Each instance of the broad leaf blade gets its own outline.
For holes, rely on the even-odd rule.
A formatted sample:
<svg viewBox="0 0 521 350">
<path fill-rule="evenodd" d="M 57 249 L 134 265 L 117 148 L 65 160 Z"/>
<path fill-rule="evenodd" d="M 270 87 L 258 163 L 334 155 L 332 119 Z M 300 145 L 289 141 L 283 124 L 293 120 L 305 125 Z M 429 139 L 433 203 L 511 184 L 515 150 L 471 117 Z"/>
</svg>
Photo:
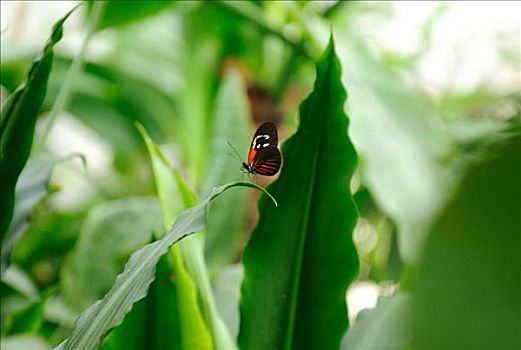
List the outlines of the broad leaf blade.
<svg viewBox="0 0 521 350">
<path fill-rule="evenodd" d="M 521 260 L 520 240 L 521 236 L 521 187 L 519 181 L 521 177 L 521 134 L 518 134 L 503 145 L 495 148 L 484 163 L 474 167 L 464 179 L 456 194 L 443 211 L 430 232 L 415 288 L 416 294 L 414 313 L 414 336 L 413 349 L 521 349 L 520 324 L 521 286 L 520 282 Z"/>
<path fill-rule="evenodd" d="M 212 141 L 208 152 L 209 163 L 201 192 L 205 193 L 214 186 L 231 181 L 237 180 L 244 175 L 239 169 L 242 163 L 230 155 L 234 152 L 229 148 L 228 141 L 246 156 L 248 127 L 247 123 L 250 119 L 248 102 L 244 87 L 237 72 L 232 72 L 224 78 L 217 96 L 213 120 Z M 242 191 L 233 191 L 221 196 L 210 204 L 208 215 L 208 226 L 205 237 L 205 254 L 211 277 L 224 266 L 232 261 L 236 256 L 239 248 L 245 215 L 245 207 L 246 193 Z M 230 216 L 230 211 L 235 214 Z"/>
<path fill-rule="evenodd" d="M 54 45 L 61 40 L 63 33 L 63 24 L 74 9 L 54 24 L 51 36 L 42 52 L 42 56 L 34 62 L 29 72 L 25 83 L 12 93 L 2 107 L 0 123 L 0 171 L 2 194 L 2 199 L 0 203 L 0 238 L 2 241 L 12 219 L 15 193 L 15 186 L 19 176 L 29 156 L 32 147 L 35 125 L 39 111 L 46 94 L 48 78 L 52 67 Z"/>
<path fill-rule="evenodd" d="M 60 163 L 70 159 L 75 155 L 62 156 L 51 154 L 42 154 L 30 160 L 21 173 L 17 182 L 15 190 L 15 206 L 12 221 L 6 234 L 2 242 L 1 255 L 1 272 L 4 273 L 9 263 L 11 252 L 15 244 L 29 227 L 29 217 L 35 205 L 39 203 L 48 192 L 49 183 L 54 167 Z"/>
<path fill-rule="evenodd" d="M 342 50 L 339 55 L 345 68 L 343 80 L 350 94 L 347 105 L 352 121 L 350 134 L 360 156 L 360 171 L 363 179 L 381 208 L 397 223 L 399 230 L 399 245 L 402 258 L 408 263 L 416 263 L 425 239 L 429 221 L 445 200 L 450 190 L 450 182 L 440 160 L 447 158 L 450 147 L 449 139 L 442 123 L 433 106 L 424 101 L 422 96 L 406 88 L 398 77 L 387 67 L 377 62 L 359 40 L 348 34 L 343 39 L 346 45 L 341 45 Z"/>
<path fill-rule="evenodd" d="M 342 342 L 342 349 L 349 350 L 382 349 L 406 349 L 410 346 L 411 334 L 410 334 L 412 322 L 411 309 L 412 300 L 410 295 L 399 293 L 389 297 L 380 297 L 378 303 L 374 309 L 364 310 L 359 314 L 354 324 L 350 328 Z"/>
<path fill-rule="evenodd" d="M 357 219 L 357 211 L 349 187 L 350 179 L 355 168 L 356 154 L 347 136 L 348 121 L 343 111 L 346 94 L 340 80 L 340 67 L 331 42 L 324 55 L 317 65 L 317 78 L 313 92 L 300 106 L 300 125 L 298 131 L 283 146 L 283 166 L 279 179 L 268 188 L 279 200 L 279 208 L 275 209 L 264 199 L 259 202 L 259 223 L 253 232 L 244 254 L 245 278 L 242 286 L 241 317 L 239 343 L 242 348 L 284 349 L 297 348 L 337 348 L 348 325 L 345 294 L 348 285 L 358 272 L 358 260 L 351 234 Z"/>
<path fill-rule="evenodd" d="M 132 252 L 150 242 L 152 232 L 162 232 L 159 204 L 156 199 L 148 198 L 131 197 L 104 202 L 90 210 L 80 230 L 75 246 L 65 260 L 61 269 L 62 296 L 67 305 L 73 310 L 79 313 L 103 296 L 111 287 L 115 278 L 122 269 Z"/>
<path fill-rule="evenodd" d="M 148 288 L 154 277 L 156 265 L 160 257 L 167 253 L 170 246 L 189 235 L 200 231 L 204 228 L 206 211 L 209 202 L 214 198 L 228 189 L 239 186 L 264 190 L 253 184 L 236 182 L 214 188 L 199 204 L 184 211 L 178 217 L 169 233 L 159 240 L 142 247 L 132 255 L 126 265 L 124 270 L 117 278 L 111 289 L 103 298 L 89 307 L 78 320 L 70 337 L 56 348 L 61 349 L 81 349 L 85 350 L 96 349 L 107 332 L 121 323 L 124 317 L 130 310 L 134 304 L 146 295 Z"/>
</svg>

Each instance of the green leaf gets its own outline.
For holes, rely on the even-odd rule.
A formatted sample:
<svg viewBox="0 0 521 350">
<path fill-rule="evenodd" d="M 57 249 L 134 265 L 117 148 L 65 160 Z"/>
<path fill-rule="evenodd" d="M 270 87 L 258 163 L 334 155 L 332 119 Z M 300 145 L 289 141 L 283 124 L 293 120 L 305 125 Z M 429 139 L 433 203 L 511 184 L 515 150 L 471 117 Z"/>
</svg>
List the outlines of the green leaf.
<svg viewBox="0 0 521 350">
<path fill-rule="evenodd" d="M 52 33 L 39 59 L 34 62 L 29 71 L 25 83 L 12 93 L 2 106 L 0 124 L 0 171 L 2 194 L 2 199 L 0 203 L 0 239 L 3 240 L 12 218 L 15 198 L 15 186 L 19 176 L 29 156 L 32 147 L 35 125 L 40 108 L 46 95 L 47 83 L 52 66 L 54 45 L 59 42 L 63 34 L 63 24 L 74 9 L 54 24 Z"/>
<path fill-rule="evenodd" d="M 283 166 L 279 179 L 268 188 L 280 201 L 280 207 L 274 210 L 264 197 L 259 203 L 259 221 L 244 252 L 245 279 L 242 286 L 241 321 L 239 344 L 242 348 L 282 349 L 299 348 L 339 348 L 341 338 L 348 326 L 345 296 L 346 288 L 358 272 L 358 259 L 351 235 L 357 219 L 357 210 L 350 192 L 350 179 L 355 168 L 356 154 L 347 135 L 348 121 L 343 111 L 346 93 L 340 80 L 340 69 L 332 40 L 317 66 L 317 77 L 313 92 L 300 106 L 300 125 L 296 134 L 283 145 Z"/>
<path fill-rule="evenodd" d="M 98 26 L 99 29 L 127 24 L 136 21 L 141 20 L 157 13 L 165 9 L 171 5 L 173 1 L 162 0 L 160 1 L 155 1 L 147 0 L 149 1 L 121 0 L 112 0 L 107 2 L 103 17 Z M 89 7 L 90 9 L 94 1 L 88 1 Z"/>
<path fill-rule="evenodd" d="M 21 173 L 17 182 L 15 192 L 15 204 L 13 218 L 8 230 L 2 242 L 1 255 L 1 272 L 4 273 L 8 265 L 12 249 L 16 243 L 29 227 L 29 218 L 35 205 L 39 203 L 44 197 L 48 193 L 49 183 L 54 167 L 60 163 L 70 159 L 75 155 L 62 156 L 51 154 L 40 154 L 29 161 Z"/>
<path fill-rule="evenodd" d="M 380 297 L 378 303 L 374 309 L 364 310 L 359 314 L 355 322 L 351 327 L 342 341 L 342 349 L 356 350 L 375 349 L 406 349 L 409 345 L 411 336 L 410 331 L 412 325 L 411 310 L 411 295 L 399 293 L 389 297 Z"/>
<path fill-rule="evenodd" d="M 182 348 L 213 348 L 212 339 L 197 300 L 197 290 L 191 277 L 188 273 L 183 262 L 183 256 L 176 246 L 171 249 L 172 257 L 172 269 L 176 276 L 176 291 L 178 310 L 178 323 L 180 327 L 179 332 L 181 339 Z M 187 207 L 194 205 L 195 199 L 178 173 L 174 171 L 159 148 L 149 136 L 143 126 L 137 123 L 137 127 L 141 133 L 146 144 L 152 161 L 152 166 L 158 194 L 160 201 L 164 227 L 168 229 L 178 215 Z M 187 256 L 188 260 L 195 259 L 195 256 Z"/>
<path fill-rule="evenodd" d="M 441 162 L 446 159 L 451 150 L 448 136 L 440 117 L 433 106 L 426 102 L 423 96 L 405 87 L 402 81 L 389 68 L 375 60 L 361 42 L 351 31 L 343 37 L 342 51 L 338 53 L 344 68 L 343 81 L 350 94 L 347 105 L 352 121 L 350 134 L 360 157 L 360 171 L 364 182 L 370 190 L 381 209 L 395 221 L 399 229 L 399 245 L 402 258 L 409 263 L 416 263 L 425 239 L 430 220 L 443 203 L 450 192 L 450 182 L 448 175 Z"/>
<path fill-rule="evenodd" d="M 74 248 L 64 262 L 61 271 L 62 295 L 67 305 L 77 312 L 81 312 L 95 301 L 103 296 L 111 287 L 117 274 L 121 271 L 130 254 L 138 248 L 150 242 L 152 231 L 161 232 L 159 203 L 155 199 L 134 197 L 136 198 L 126 198 L 105 202 L 95 207 L 90 211 L 81 228 Z"/>
<path fill-rule="evenodd" d="M 206 23 L 197 18 L 196 14 L 189 12 L 184 17 L 184 39 L 186 43 L 182 51 L 181 63 L 184 88 L 180 91 L 179 104 L 180 127 L 183 131 L 181 142 L 186 162 L 186 168 L 190 180 L 198 186 L 201 181 L 207 158 L 207 149 L 209 129 L 210 103 L 212 99 L 212 88 L 218 67 L 218 51 L 219 43 L 213 35 L 205 35 Z"/>
<path fill-rule="evenodd" d="M 66 107 L 70 112 L 111 144 L 116 151 L 129 157 L 144 150 L 141 138 L 134 126 L 135 120 L 143 123 L 152 133 L 164 139 L 166 135 L 171 136 L 176 124 L 172 112 L 175 108 L 170 91 L 164 92 L 158 87 L 159 83 L 153 84 L 141 77 L 123 70 L 121 60 L 114 58 L 115 63 L 109 62 L 100 63 L 86 62 L 82 72 L 78 72 L 74 87 Z M 58 55 L 55 60 L 53 71 L 49 81 L 49 90 L 44 106 L 48 107 L 56 96 L 71 65 L 70 59 Z M 135 57 L 130 53 L 134 53 L 137 49 L 133 51 L 129 49 L 124 53 L 117 55 L 126 57 L 133 56 L 134 61 L 127 64 L 136 67 Z M 149 38 L 132 38 L 135 45 L 139 45 Z M 162 56 L 156 52 L 145 51 L 157 58 Z M 140 69 L 140 74 L 146 74 Z M 147 79 L 152 79 L 148 73 Z M 154 63 L 150 66 L 157 68 Z M 169 66 L 172 60 L 168 59 Z"/>
<path fill-rule="evenodd" d="M 240 170 L 240 162 L 230 155 L 232 151 L 227 143 L 233 144 L 238 150 L 246 152 L 248 141 L 246 137 L 248 133 L 249 108 L 244 86 L 237 72 L 233 72 L 226 76 L 217 95 L 216 104 L 213 121 L 212 139 L 208 154 L 209 162 L 207 174 L 203 182 L 201 192 L 205 193 L 211 188 L 219 184 L 235 180 L 244 175 Z M 229 192 L 212 202 L 209 208 L 205 241 L 205 253 L 211 276 L 235 258 L 239 249 L 246 209 L 245 203 L 246 193 L 242 191 Z M 230 216 L 230 211 L 235 214 Z"/>
<path fill-rule="evenodd" d="M 204 241 L 204 233 L 199 233 L 182 242 L 179 246 L 179 251 L 174 248 L 172 252 L 174 259 L 174 268 L 179 276 L 185 276 L 184 265 L 190 274 L 184 277 L 184 284 L 185 296 L 180 294 L 179 298 L 185 298 L 185 303 L 180 302 L 180 311 L 187 307 L 190 302 L 197 306 L 196 296 L 200 302 L 202 314 L 207 327 L 211 333 L 215 348 L 220 349 L 232 349 L 236 347 L 223 321 L 218 313 L 213 296 L 209 279 L 203 255 Z M 180 176 L 168 163 L 157 146 L 148 136 L 143 128 L 138 125 L 148 146 L 152 159 L 158 192 L 161 199 L 165 222 L 167 226 L 174 214 L 179 211 L 178 206 L 188 206 L 195 201 L 193 196 Z M 181 324 L 186 327 L 189 323 L 184 320 L 187 316 L 181 316 Z M 192 318 L 200 311 L 196 306 L 194 311 L 189 312 Z M 192 284 L 191 276 L 196 289 Z M 188 298 L 191 294 L 192 298 Z"/>
<path fill-rule="evenodd" d="M 521 187 L 519 181 L 521 177 L 521 134 L 519 133 L 500 147 L 496 147 L 488 153 L 487 161 L 474 167 L 462 182 L 456 194 L 445 208 L 431 230 L 426 246 L 415 289 L 417 295 L 414 310 L 414 349 L 521 349 L 520 324 L 521 286 L 520 282 L 521 260 L 520 240 L 521 234 Z"/>
<path fill-rule="evenodd" d="M 70 337 L 56 348 L 61 349 L 81 349 L 85 350 L 96 349 L 107 332 L 121 323 L 124 317 L 130 310 L 134 304 L 145 296 L 155 274 L 155 268 L 159 258 L 167 253 L 171 245 L 192 234 L 200 231 L 204 228 L 206 211 L 209 202 L 214 198 L 230 188 L 239 186 L 265 190 L 255 184 L 238 182 L 233 182 L 215 188 L 197 205 L 182 212 L 173 225 L 169 233 L 159 240 L 146 245 L 133 253 L 126 265 L 124 270 L 117 278 L 111 289 L 103 298 L 92 305 L 80 316 Z"/>
<path fill-rule="evenodd" d="M 175 283 L 173 283 L 172 272 L 167 257 L 163 256 L 157 265 L 156 277 L 152 284 L 146 297 L 135 304 L 130 313 L 126 315 L 123 323 L 110 333 L 103 343 L 101 349 L 104 350 L 116 350 L 123 349 L 127 350 L 178 349 L 183 349 L 182 340 L 179 331 L 178 309 Z M 128 337 L 130 333 L 133 337 Z"/>
<path fill-rule="evenodd" d="M 20 333 L 38 333 L 43 323 L 44 317 L 44 312 L 49 299 L 56 291 L 53 287 L 42 292 L 38 299 L 15 313 L 9 315 L 6 319 L 3 332 L 7 335 L 10 335 Z"/>
</svg>

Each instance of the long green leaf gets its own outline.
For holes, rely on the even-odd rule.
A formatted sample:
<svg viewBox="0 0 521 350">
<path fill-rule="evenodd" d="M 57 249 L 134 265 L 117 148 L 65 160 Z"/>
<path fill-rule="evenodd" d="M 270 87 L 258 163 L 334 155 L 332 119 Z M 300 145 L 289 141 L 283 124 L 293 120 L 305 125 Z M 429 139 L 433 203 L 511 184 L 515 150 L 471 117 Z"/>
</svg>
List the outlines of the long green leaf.
<svg viewBox="0 0 521 350">
<path fill-rule="evenodd" d="M 41 154 L 29 161 L 21 173 L 17 182 L 15 190 L 15 204 L 13 218 L 8 230 L 2 242 L 1 255 L 1 272 L 4 273 L 8 265 L 12 249 L 17 242 L 29 226 L 29 217 L 35 205 L 39 203 L 48 192 L 49 183 L 54 167 L 60 163 L 70 159 L 75 155 L 62 156 L 51 154 Z"/>
<path fill-rule="evenodd" d="M 357 211 L 349 187 L 351 177 L 355 167 L 356 155 L 347 135 L 348 121 L 343 111 L 346 93 L 340 80 L 340 67 L 334 51 L 333 40 L 317 64 L 317 77 L 313 91 L 300 107 L 300 125 L 296 134 L 283 145 L 283 166 L 279 179 L 268 188 L 280 199 L 279 208 L 273 211 L 264 197 L 259 203 L 259 222 L 253 233 L 244 253 L 245 278 L 242 286 L 241 319 L 239 345 L 246 349 L 285 349 L 296 348 L 325 349 L 338 348 L 342 337 L 348 325 L 345 297 L 346 288 L 358 272 L 358 259 L 351 235 L 357 219 Z"/>
<path fill-rule="evenodd" d="M 205 31 L 201 30 L 205 25 L 195 13 L 189 13 L 183 17 L 184 25 L 184 33 L 186 44 L 182 51 L 182 74 L 185 88 L 180 92 L 179 101 L 179 114 L 182 124 L 181 142 L 186 160 L 186 168 L 192 182 L 199 186 L 202 177 L 207 157 L 207 151 L 210 102 L 212 95 L 211 89 L 217 68 L 218 44 L 214 37 L 206 35 Z"/>
<path fill-rule="evenodd" d="M 15 196 L 15 186 L 19 176 L 29 156 L 32 147 L 35 125 L 39 111 L 46 94 L 48 78 L 52 67 L 54 53 L 53 52 L 54 45 L 61 40 L 63 33 L 63 24 L 73 10 L 72 10 L 54 24 L 52 33 L 39 59 L 34 62 L 27 76 L 25 83 L 12 93 L 2 107 L 0 123 L 0 171 L 2 194 L 2 199 L 0 203 L 0 238 L 2 241 L 12 219 Z"/>
<path fill-rule="evenodd" d="M 211 188 L 221 183 L 237 180 L 243 173 L 239 171 L 240 163 L 235 157 L 229 156 L 232 152 L 227 143 L 231 143 L 239 150 L 246 152 L 248 141 L 246 137 L 248 133 L 249 108 L 245 89 L 237 72 L 232 72 L 224 78 L 221 86 L 217 95 L 213 121 L 212 140 L 208 153 L 209 159 L 208 171 L 202 185 L 202 193 L 206 193 Z M 235 258 L 240 244 L 242 230 L 246 211 L 245 207 L 246 193 L 242 191 L 233 191 L 225 194 L 211 203 L 208 214 L 208 226 L 205 237 L 205 254 L 211 276 Z M 231 211 L 234 215 L 230 216 Z"/>
<path fill-rule="evenodd" d="M 171 245 L 192 234 L 200 231 L 204 228 L 207 206 L 211 200 L 230 188 L 239 186 L 265 190 L 256 185 L 250 183 L 232 182 L 215 188 L 197 205 L 182 212 L 173 225 L 169 233 L 159 240 L 148 244 L 132 254 L 123 271 L 117 278 L 111 289 L 103 298 L 92 305 L 80 316 L 70 337 L 60 344 L 56 349 L 80 349 L 84 350 L 95 349 L 99 346 L 101 340 L 109 331 L 121 323 L 124 317 L 130 310 L 134 304 L 146 295 L 148 288 L 154 277 L 156 265 L 160 257 L 167 253 Z"/>
<path fill-rule="evenodd" d="M 179 307 L 177 316 L 179 323 L 180 342 L 183 348 L 195 348 L 208 349 L 213 347 L 212 339 L 209 328 L 204 319 L 203 313 L 198 303 L 197 296 L 197 290 L 191 275 L 187 272 L 179 246 L 175 246 L 171 248 L 172 260 L 172 269 L 176 276 L 176 294 Z M 178 173 L 174 171 L 159 148 L 149 136 L 144 128 L 139 123 L 137 126 L 143 137 L 147 146 L 150 156 L 163 218 L 163 223 L 166 229 L 170 226 L 177 216 L 187 207 L 194 205 L 195 199 Z M 189 261 L 196 258 L 192 255 L 186 257 Z M 200 238 L 193 236 L 190 240 L 197 239 L 196 245 Z"/>
<path fill-rule="evenodd" d="M 521 261 L 521 161 L 521 133 L 504 144 L 489 152 L 487 161 L 474 167 L 464 179 L 456 194 L 443 211 L 430 232 L 415 287 L 416 297 L 414 312 L 414 349 L 521 349 L 520 325 L 521 285 L 520 281 Z"/>
<path fill-rule="evenodd" d="M 173 248 L 174 268 L 179 270 L 185 265 L 197 288 L 194 289 L 192 302 L 196 304 L 198 296 L 206 325 L 211 333 L 215 348 L 220 349 L 232 349 L 236 347 L 223 320 L 218 313 L 215 303 L 203 255 L 204 243 L 204 234 L 200 233 L 189 238 Z M 166 225 L 169 223 L 180 205 L 186 207 L 194 203 L 195 199 L 178 173 L 172 169 L 158 148 L 148 136 L 143 128 L 139 126 L 151 154 L 159 195 L 162 200 L 162 206 Z M 187 275 L 187 283 L 192 283 Z M 191 312 L 192 318 L 197 310 Z M 178 246 L 179 251 L 175 250 Z M 194 294 L 197 290 L 198 295 Z"/>
</svg>

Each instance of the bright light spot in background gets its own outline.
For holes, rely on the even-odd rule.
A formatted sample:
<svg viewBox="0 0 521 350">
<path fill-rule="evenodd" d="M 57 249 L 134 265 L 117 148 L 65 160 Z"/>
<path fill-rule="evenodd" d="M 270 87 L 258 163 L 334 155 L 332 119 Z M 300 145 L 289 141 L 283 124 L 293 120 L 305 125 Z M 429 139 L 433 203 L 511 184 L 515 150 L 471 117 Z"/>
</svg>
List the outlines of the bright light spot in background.
<svg viewBox="0 0 521 350">
<path fill-rule="evenodd" d="M 10 40 L 16 40 L 18 44 L 27 45 L 42 46 L 45 40 L 49 37 L 51 29 L 54 23 L 66 13 L 72 9 L 80 1 L 0 1 L 2 14 L 1 18 L 2 36 Z M 73 32 L 81 31 L 83 28 L 81 21 L 67 21 L 65 25 L 69 33 L 63 38 L 66 40 L 70 33 L 70 29 L 74 29 Z"/>
<path fill-rule="evenodd" d="M 111 168 L 113 160 L 113 154 L 112 149 L 106 141 L 89 128 L 70 115 L 62 113 L 51 130 L 47 145 L 49 150 L 57 154 L 65 154 L 78 153 L 83 155 L 86 160 L 85 168 L 77 162 L 68 162 L 57 166 L 53 174 L 53 182 L 61 189 L 51 197 L 52 204 L 59 210 L 68 211 L 83 207 L 85 201 L 96 196 L 96 188 L 89 179 L 98 178 L 103 178 L 105 183 L 111 182 L 112 178 Z"/>
<path fill-rule="evenodd" d="M 466 92 L 486 83 L 490 88 L 503 92 L 511 92 L 521 89 L 520 61 L 521 55 L 521 2 L 485 2 L 478 1 L 474 2 L 393 2 L 394 11 L 392 19 L 383 25 L 374 25 L 374 40 L 379 44 L 400 54 L 407 55 L 413 54 L 419 50 L 423 44 L 421 34 L 421 27 L 439 6 L 447 9 L 433 28 L 431 48 L 421 57 L 416 78 L 420 85 L 425 85 L 436 90 Z M 518 56 L 516 62 L 506 62 L 500 51 L 501 45 L 513 49 Z"/>
<path fill-rule="evenodd" d="M 361 281 L 352 283 L 347 292 L 347 298 L 349 317 L 350 324 L 353 324 L 355 320 L 358 313 L 364 309 L 370 308 L 374 308 L 376 306 L 379 295 L 380 296 L 382 289 L 379 285 L 373 282 L 359 282 Z"/>
</svg>

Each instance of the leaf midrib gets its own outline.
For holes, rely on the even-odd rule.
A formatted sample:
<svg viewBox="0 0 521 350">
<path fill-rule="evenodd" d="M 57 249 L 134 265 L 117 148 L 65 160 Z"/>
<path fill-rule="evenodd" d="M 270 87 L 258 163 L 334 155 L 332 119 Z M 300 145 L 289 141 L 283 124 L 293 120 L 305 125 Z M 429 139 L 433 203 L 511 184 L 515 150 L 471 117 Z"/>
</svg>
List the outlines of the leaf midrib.
<svg viewBox="0 0 521 350">
<path fill-rule="evenodd" d="M 298 245 L 296 273 L 294 275 L 291 291 L 289 321 L 285 347 L 287 349 L 292 349 L 295 330 L 295 324 L 300 286 L 305 244 L 307 240 L 307 235 L 309 224 L 311 208 L 313 204 L 312 198 L 315 198 L 316 184 L 316 180 L 318 171 L 317 166 L 322 154 L 320 146 L 325 123 L 327 122 L 327 118 L 321 118 L 320 131 L 318 134 L 316 151 L 313 155 L 313 165 L 310 180 L 308 195 L 305 202 L 304 224 L 301 229 L 300 240 Z M 332 61 L 331 55 L 328 51 L 327 64 L 324 70 L 327 74 L 322 82 L 321 86 L 317 85 L 313 90 L 314 92 L 309 96 L 315 98 L 314 91 L 326 91 L 327 101 L 329 101 L 331 94 L 331 68 Z M 331 105 L 327 103 L 323 115 L 329 115 Z M 319 81 L 319 71 L 317 71 L 317 84 Z M 310 109 L 311 105 L 308 105 L 306 109 Z"/>
</svg>

